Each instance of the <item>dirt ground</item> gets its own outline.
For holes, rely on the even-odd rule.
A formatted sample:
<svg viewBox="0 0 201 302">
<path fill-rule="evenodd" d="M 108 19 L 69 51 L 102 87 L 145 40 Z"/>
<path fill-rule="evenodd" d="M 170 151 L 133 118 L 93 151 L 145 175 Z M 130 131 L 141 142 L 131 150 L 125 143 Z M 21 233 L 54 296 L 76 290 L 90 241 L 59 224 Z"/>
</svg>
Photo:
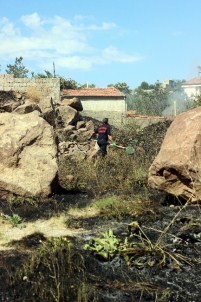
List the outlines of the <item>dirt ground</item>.
<svg viewBox="0 0 201 302">
<path fill-rule="evenodd" d="M 121 221 L 117 219 L 104 220 L 102 216 L 92 213 L 87 217 L 69 217 L 66 213 L 71 205 L 75 205 L 80 208 L 84 208 L 91 200 L 85 194 L 68 194 L 56 196 L 53 199 L 41 202 L 30 203 L 26 206 L 19 202 L 11 205 L 4 201 L 0 202 L 1 219 L 0 244 L 0 301 L 43 301 L 78 302 L 75 291 L 65 291 L 65 299 L 62 295 L 59 299 L 47 295 L 42 299 L 37 294 L 35 284 L 44 268 L 38 265 L 29 277 L 10 283 L 11 277 L 30 255 L 37 248 L 50 237 L 63 237 L 73 241 L 75 257 L 82 254 L 83 268 L 69 279 L 64 280 L 67 288 L 75 289 L 78 283 L 86 282 L 93 289 L 95 293 L 78 301 L 123 302 L 140 301 L 187 302 L 200 302 L 201 296 L 201 228 L 200 205 L 189 205 L 178 214 L 183 205 L 174 204 L 171 200 L 165 200 L 158 195 L 153 196 L 153 200 L 157 205 L 157 216 L 153 219 L 146 219 L 146 217 L 138 217 L 137 221 L 151 242 L 155 242 L 161 234 L 158 230 L 164 230 L 174 220 L 165 237 L 162 247 L 175 257 L 179 254 L 183 256 L 179 262 L 175 262 L 167 252 L 164 264 L 160 265 L 156 255 L 144 253 L 138 257 L 138 263 L 128 266 L 123 258 L 119 256 L 113 258 L 109 261 L 105 261 L 97 255 L 83 250 L 83 243 L 88 242 L 94 237 L 100 235 L 101 231 L 112 229 L 115 235 L 123 240 L 129 235 L 126 226 L 134 220 L 133 216 L 124 217 Z M 12 213 L 18 214 L 22 219 L 22 228 L 13 225 L 5 219 L 4 215 L 12 216 Z M 51 281 L 47 274 L 47 283 Z M 76 258 L 75 263 L 80 262 Z"/>
</svg>

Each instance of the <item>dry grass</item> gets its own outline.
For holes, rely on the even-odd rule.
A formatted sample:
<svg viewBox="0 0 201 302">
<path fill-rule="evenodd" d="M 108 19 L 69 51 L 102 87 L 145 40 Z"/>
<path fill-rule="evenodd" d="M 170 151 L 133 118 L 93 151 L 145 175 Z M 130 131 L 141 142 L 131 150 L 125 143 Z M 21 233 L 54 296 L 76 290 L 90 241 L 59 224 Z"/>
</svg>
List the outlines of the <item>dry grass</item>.
<svg viewBox="0 0 201 302">
<path fill-rule="evenodd" d="M 71 242 L 64 237 L 53 238 L 41 243 L 40 247 L 35 250 L 15 273 L 10 274 L 9 284 L 13 285 L 14 291 L 17 283 L 18 288 L 24 289 L 25 283 L 28 287 L 28 291 L 22 296 L 26 296 L 27 301 L 36 301 L 35 298 L 39 296 L 41 301 L 53 301 L 51 302 L 67 301 L 68 297 L 72 297 L 73 301 L 78 301 L 77 299 L 80 283 L 84 277 L 82 277 L 84 270 L 84 260 L 81 254 L 79 254 L 73 246 Z M 37 280 L 35 279 L 37 275 Z"/>
<path fill-rule="evenodd" d="M 149 163 L 143 162 L 145 163 L 140 162 L 132 155 L 127 155 L 124 151 L 116 150 L 111 150 L 104 159 L 98 157 L 95 161 L 85 160 L 75 161 L 68 159 L 60 159 L 59 164 L 59 176 L 61 185 L 67 189 L 72 189 L 84 191 L 95 197 L 99 197 L 105 194 L 110 194 L 130 196 L 135 190 L 135 185 L 142 185 L 147 183 L 148 171 Z M 70 183 L 65 180 L 66 175 L 74 175 L 74 181 Z"/>
<path fill-rule="evenodd" d="M 28 98 L 30 98 L 33 102 L 38 103 L 39 103 L 42 97 L 41 92 L 35 87 L 29 87 L 26 94 Z"/>
</svg>

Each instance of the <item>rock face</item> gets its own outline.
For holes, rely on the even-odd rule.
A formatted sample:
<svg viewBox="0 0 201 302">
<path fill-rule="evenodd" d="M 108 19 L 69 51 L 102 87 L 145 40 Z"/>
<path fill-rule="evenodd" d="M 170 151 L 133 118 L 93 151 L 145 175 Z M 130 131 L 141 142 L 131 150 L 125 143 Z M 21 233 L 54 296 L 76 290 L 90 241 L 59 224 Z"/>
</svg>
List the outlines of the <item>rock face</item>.
<svg viewBox="0 0 201 302">
<path fill-rule="evenodd" d="M 148 182 L 151 187 L 156 189 L 165 191 L 178 197 L 194 202 L 201 201 L 201 107 L 199 107 L 181 114 L 177 116 L 168 129 L 160 150 L 157 156 L 150 167 Z"/>
<path fill-rule="evenodd" d="M 0 165 L 0 197 L 5 197 L 9 193 L 13 193 L 22 196 L 39 196 L 46 197 L 52 193 L 52 188 L 56 181 L 58 169 L 57 162 L 57 149 L 54 138 L 54 133 L 53 129 L 44 119 L 40 117 L 38 111 L 34 111 L 26 114 L 9 113 L 5 112 L 0 114 L 0 156 L 1 160 Z"/>
</svg>

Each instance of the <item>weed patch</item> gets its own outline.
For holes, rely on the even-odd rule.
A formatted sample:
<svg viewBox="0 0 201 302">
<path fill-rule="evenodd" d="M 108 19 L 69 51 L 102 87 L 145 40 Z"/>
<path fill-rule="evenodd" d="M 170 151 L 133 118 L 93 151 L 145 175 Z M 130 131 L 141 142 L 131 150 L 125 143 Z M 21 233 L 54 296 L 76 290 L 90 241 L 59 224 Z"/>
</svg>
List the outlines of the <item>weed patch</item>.
<svg viewBox="0 0 201 302">
<path fill-rule="evenodd" d="M 152 242 L 140 225 L 136 221 L 128 224 L 128 234 L 123 241 L 122 239 L 116 237 L 111 229 L 101 234 L 102 237 L 93 238 L 89 244 L 85 244 L 83 248 L 92 252 L 97 256 L 97 255 L 103 259 L 109 261 L 115 257 L 119 256 L 123 258 L 129 267 L 142 267 L 147 266 L 152 267 L 157 265 L 162 267 L 170 264 L 171 262 L 172 267 L 177 268 L 179 270 L 183 262 L 189 265 L 193 262 L 193 260 L 169 249 L 168 250 L 168 246 L 163 245 L 160 241 Z"/>
<path fill-rule="evenodd" d="M 3 219 L 9 221 L 12 225 L 14 227 L 22 228 L 26 227 L 24 223 L 23 225 L 23 221 L 22 219 L 18 214 L 14 214 L 10 215 L 2 214 Z"/>
</svg>

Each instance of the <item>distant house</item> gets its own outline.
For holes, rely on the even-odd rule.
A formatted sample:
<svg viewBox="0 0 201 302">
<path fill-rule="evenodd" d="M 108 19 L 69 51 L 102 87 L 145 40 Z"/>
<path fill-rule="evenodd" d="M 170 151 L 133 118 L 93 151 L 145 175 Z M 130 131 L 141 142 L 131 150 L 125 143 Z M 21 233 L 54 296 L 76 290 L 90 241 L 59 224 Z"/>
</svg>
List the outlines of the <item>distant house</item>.
<svg viewBox="0 0 201 302">
<path fill-rule="evenodd" d="M 126 107 L 125 95 L 117 89 L 113 87 L 110 87 L 106 88 L 96 88 L 74 89 L 66 89 L 62 91 L 61 96 L 61 101 L 64 99 L 71 99 L 75 97 L 79 98 L 82 104 L 84 113 L 85 112 L 112 112 L 125 113 L 127 108 Z"/>
<path fill-rule="evenodd" d="M 201 79 L 199 76 L 198 78 L 194 78 L 185 82 L 182 86 L 181 86 L 188 97 L 192 99 L 194 98 L 201 93 Z"/>
<path fill-rule="evenodd" d="M 175 84 L 175 81 L 173 80 L 164 80 L 162 83 L 162 87 L 170 90 L 174 88 Z"/>
</svg>

